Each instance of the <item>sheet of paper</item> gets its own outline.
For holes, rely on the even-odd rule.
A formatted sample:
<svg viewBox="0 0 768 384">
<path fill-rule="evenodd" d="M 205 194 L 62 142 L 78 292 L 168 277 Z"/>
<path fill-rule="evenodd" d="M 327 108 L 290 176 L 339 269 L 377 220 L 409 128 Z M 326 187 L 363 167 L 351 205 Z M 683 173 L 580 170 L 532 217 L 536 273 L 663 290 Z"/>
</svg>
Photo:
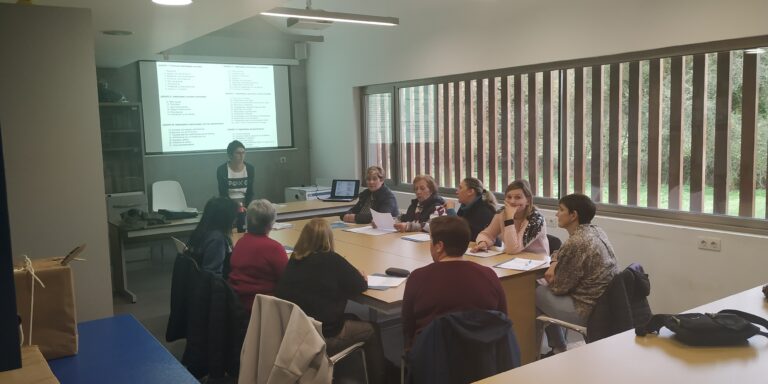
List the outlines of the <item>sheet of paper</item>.
<svg viewBox="0 0 768 384">
<path fill-rule="evenodd" d="M 272 229 L 277 230 L 285 229 L 289 228 L 293 228 L 295 226 L 291 223 L 287 223 L 275 222 Z"/>
<path fill-rule="evenodd" d="M 367 277 L 368 281 L 368 289 L 378 289 L 380 290 L 399 286 L 401 284 L 407 279 L 405 278 L 396 277 L 374 274 L 376 275 L 370 275 Z"/>
<path fill-rule="evenodd" d="M 484 258 L 495 256 L 500 254 L 503 253 L 502 249 L 497 247 L 492 247 L 485 251 L 480 251 L 474 252 L 473 253 L 469 247 L 465 253 L 465 254 L 471 256 L 479 257 Z"/>
<path fill-rule="evenodd" d="M 287 254 L 289 254 L 293 252 L 294 250 L 294 248 L 288 245 L 284 245 L 284 248 Z"/>
<path fill-rule="evenodd" d="M 346 228 L 342 230 L 355 233 L 357 233 L 374 236 L 382 235 L 390 233 L 396 232 L 396 230 L 392 229 L 387 230 L 378 228 L 374 228 L 371 226 L 363 226 L 365 227 Z"/>
<path fill-rule="evenodd" d="M 429 234 L 425 233 L 416 233 L 418 234 L 414 234 L 403 236 L 402 235 L 401 239 L 417 242 L 423 242 L 430 241 L 431 239 Z"/>
<path fill-rule="evenodd" d="M 513 270 L 527 271 L 541 266 L 547 263 L 547 260 L 535 260 L 523 258 L 514 258 L 506 262 L 500 263 L 494 267 Z"/>
<path fill-rule="evenodd" d="M 335 221 L 329 224 L 332 229 L 342 228 L 345 228 L 349 226 L 344 222 L 342 221 Z"/>
<path fill-rule="evenodd" d="M 384 213 L 378 212 L 372 209 L 371 208 L 372 219 L 377 228 L 382 229 L 388 230 L 389 229 L 394 230 L 394 224 L 395 222 L 393 218 L 390 213 Z"/>
</svg>

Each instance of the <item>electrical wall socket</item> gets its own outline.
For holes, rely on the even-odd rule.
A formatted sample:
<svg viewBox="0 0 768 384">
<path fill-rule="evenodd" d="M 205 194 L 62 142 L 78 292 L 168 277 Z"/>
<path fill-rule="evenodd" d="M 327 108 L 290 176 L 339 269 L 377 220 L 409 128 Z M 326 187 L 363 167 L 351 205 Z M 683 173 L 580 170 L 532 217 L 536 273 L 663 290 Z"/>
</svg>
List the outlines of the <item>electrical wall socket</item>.
<svg viewBox="0 0 768 384">
<path fill-rule="evenodd" d="M 279 162 L 282 164 L 288 163 L 287 162 L 287 158 L 284 156 L 283 156 L 279 158 Z"/>
<path fill-rule="evenodd" d="M 716 237 L 698 236 L 698 248 L 700 249 L 719 252 L 721 251 L 721 239 Z"/>
</svg>

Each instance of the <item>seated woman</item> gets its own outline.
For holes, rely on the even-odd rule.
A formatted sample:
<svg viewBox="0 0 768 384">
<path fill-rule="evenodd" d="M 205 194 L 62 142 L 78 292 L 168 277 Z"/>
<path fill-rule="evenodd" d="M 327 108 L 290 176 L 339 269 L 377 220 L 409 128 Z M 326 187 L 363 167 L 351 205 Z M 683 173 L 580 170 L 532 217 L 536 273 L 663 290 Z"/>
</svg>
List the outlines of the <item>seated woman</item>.
<svg viewBox="0 0 768 384">
<path fill-rule="evenodd" d="M 460 204 L 459 210 L 455 210 L 455 203 L 451 201 L 446 202 L 445 206 L 447 215 L 457 215 L 465 219 L 469 224 L 471 231 L 471 239 L 476 239 L 479 233 L 489 225 L 495 215 L 497 202 L 495 196 L 489 191 L 485 189 L 481 181 L 475 178 L 469 177 L 462 180 L 457 190 L 457 199 Z"/>
<path fill-rule="evenodd" d="M 445 204 L 445 200 L 437 194 L 437 186 L 433 178 L 428 175 L 418 175 L 413 180 L 413 186 L 416 198 L 412 200 L 407 212 L 398 218 L 398 222 L 394 224 L 395 229 L 401 232 L 407 232 L 420 231 L 425 228 L 425 224 L 429 222 L 431 216 L 435 211 L 437 207 Z"/>
<path fill-rule="evenodd" d="M 385 176 L 382 168 L 377 166 L 371 166 L 366 171 L 365 181 L 368 189 L 361 192 L 359 196 L 358 201 L 350 210 L 341 215 L 341 219 L 346 222 L 353 223 L 366 224 L 371 223 L 372 219 L 371 209 L 381 213 L 388 212 L 394 217 L 399 216 L 399 211 L 395 197 L 389 189 L 384 183 Z"/>
<path fill-rule="evenodd" d="M 358 342 L 365 342 L 364 350 L 369 374 L 372 383 L 382 383 L 384 378 L 384 357 L 378 329 L 374 324 L 356 319 L 353 315 L 345 315 L 344 311 L 348 300 L 367 290 L 367 281 L 363 274 L 335 251 L 333 236 L 329 223 L 321 218 L 315 218 L 308 222 L 303 228 L 287 266 L 275 289 L 275 296 L 295 303 L 308 315 L 321 322 L 323 334 L 326 340 L 328 354 L 332 355 Z"/>
<path fill-rule="evenodd" d="M 273 295 L 276 285 L 288 262 L 288 258 L 283 245 L 268 237 L 274 223 L 276 215 L 275 207 L 268 200 L 260 199 L 250 203 L 246 212 L 247 233 L 238 241 L 233 250 L 230 263 L 231 269 L 229 276 L 229 283 L 246 309 L 250 311 L 256 294 L 262 294 Z"/>
<path fill-rule="evenodd" d="M 410 347 L 415 336 L 434 319 L 444 314 L 474 309 L 499 311 L 506 314 L 507 310 L 506 298 L 496 273 L 490 268 L 462 258 L 471 240 L 469 226 L 465 220 L 455 216 L 441 216 L 431 220 L 430 225 L 431 244 L 430 251 L 434 263 L 413 271 L 407 280 L 402 305 L 402 321 L 406 350 Z"/>
<path fill-rule="evenodd" d="M 515 254 L 523 252 L 528 252 L 545 255 L 549 255 L 549 247 L 546 232 L 546 224 L 543 216 L 533 204 L 533 198 L 529 183 L 525 180 L 516 180 L 509 184 L 505 192 L 505 206 L 493 218 L 490 224 L 477 236 L 474 251 L 486 250 L 497 241 L 497 237 L 501 234 L 504 245 L 504 252 L 508 254 Z"/>
<path fill-rule="evenodd" d="M 536 302 L 539 312 L 555 318 L 579 325 L 586 325 L 592 309 L 613 278 L 618 273 L 617 262 L 613 249 L 604 231 L 595 225 L 590 224 L 596 212 L 596 207 L 589 197 L 579 194 L 570 194 L 560 199 L 557 214 L 558 226 L 567 230 L 569 234 L 569 238 L 558 251 L 554 252 L 551 264 L 545 275 L 548 286 L 538 286 L 536 290 Z M 559 326 L 549 325 L 546 330 L 549 345 L 552 349 L 552 353 L 559 353 L 566 350 L 565 331 Z"/>
<path fill-rule="evenodd" d="M 255 174 L 255 170 L 254 166 L 244 161 L 246 152 L 244 145 L 239 140 L 233 140 L 227 147 L 227 153 L 229 160 L 218 167 L 216 173 L 219 195 L 222 197 L 228 197 L 236 202 L 241 206 L 247 206 L 253 197 L 253 182 Z"/>
<path fill-rule="evenodd" d="M 227 278 L 229 258 L 232 251 L 231 230 L 237 214 L 237 206 L 235 202 L 225 197 L 216 197 L 210 199 L 206 204 L 200 221 L 190 236 L 188 244 L 191 256 L 195 259 L 201 269 L 208 271 L 220 277 Z"/>
</svg>

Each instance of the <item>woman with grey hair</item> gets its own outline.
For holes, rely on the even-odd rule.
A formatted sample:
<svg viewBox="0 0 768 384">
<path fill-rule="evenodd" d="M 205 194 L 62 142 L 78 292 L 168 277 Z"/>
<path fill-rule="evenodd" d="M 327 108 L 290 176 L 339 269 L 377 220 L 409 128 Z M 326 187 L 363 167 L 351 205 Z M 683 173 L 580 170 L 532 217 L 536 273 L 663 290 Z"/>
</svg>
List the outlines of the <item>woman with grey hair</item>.
<svg viewBox="0 0 768 384">
<path fill-rule="evenodd" d="M 230 264 L 229 283 L 239 297 L 244 307 L 250 312 L 255 294 L 263 294 L 272 295 L 276 285 L 288 262 L 288 258 L 283 245 L 268 237 L 274 223 L 276 215 L 274 206 L 267 199 L 259 199 L 250 203 L 246 212 L 247 232 L 236 244 L 232 253 Z"/>
</svg>

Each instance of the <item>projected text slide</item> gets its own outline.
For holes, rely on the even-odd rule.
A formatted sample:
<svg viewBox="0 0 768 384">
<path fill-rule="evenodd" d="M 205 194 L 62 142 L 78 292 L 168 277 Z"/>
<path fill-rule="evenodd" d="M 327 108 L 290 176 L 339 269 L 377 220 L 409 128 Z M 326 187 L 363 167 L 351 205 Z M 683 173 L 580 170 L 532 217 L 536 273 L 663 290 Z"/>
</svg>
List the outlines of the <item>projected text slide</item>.
<svg viewBox="0 0 768 384">
<path fill-rule="evenodd" d="M 267 65 L 252 65 L 156 62 L 160 123 L 163 152 L 196 151 L 223 149 L 230 140 L 239 139 L 247 148 L 274 147 L 278 145 L 274 67 Z"/>
</svg>

